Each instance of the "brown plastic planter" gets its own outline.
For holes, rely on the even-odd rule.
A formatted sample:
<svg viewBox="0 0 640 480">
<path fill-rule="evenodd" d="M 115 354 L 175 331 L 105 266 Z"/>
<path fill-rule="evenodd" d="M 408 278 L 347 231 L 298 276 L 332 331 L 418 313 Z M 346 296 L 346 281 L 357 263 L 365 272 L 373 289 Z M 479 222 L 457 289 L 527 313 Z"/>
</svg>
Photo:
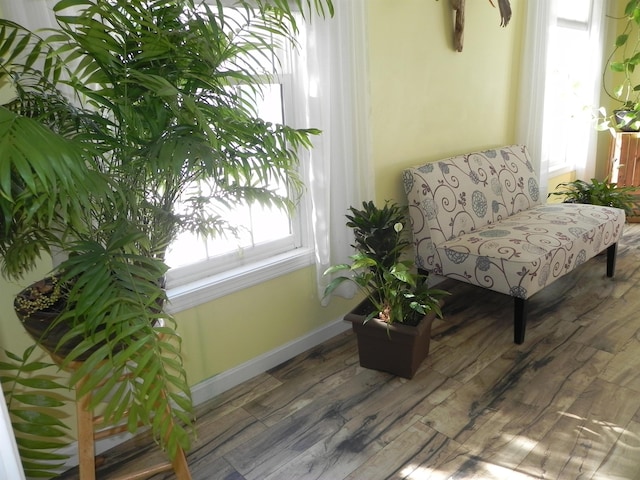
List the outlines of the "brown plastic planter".
<svg viewBox="0 0 640 480">
<path fill-rule="evenodd" d="M 387 372 L 405 378 L 411 379 L 429 352 L 431 333 L 431 327 L 436 315 L 431 313 L 424 317 L 417 326 L 412 326 L 396 323 L 389 325 L 377 319 L 371 319 L 364 324 L 365 314 L 356 313 L 362 311 L 366 303 L 366 299 L 343 318 L 352 323 L 352 328 L 357 338 L 359 358 L 361 367 Z"/>
</svg>

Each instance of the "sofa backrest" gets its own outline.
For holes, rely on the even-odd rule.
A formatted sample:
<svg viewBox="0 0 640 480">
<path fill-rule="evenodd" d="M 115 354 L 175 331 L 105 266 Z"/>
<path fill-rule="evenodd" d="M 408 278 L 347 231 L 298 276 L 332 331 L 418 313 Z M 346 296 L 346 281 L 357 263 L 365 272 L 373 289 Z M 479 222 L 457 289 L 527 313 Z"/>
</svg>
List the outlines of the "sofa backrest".
<svg viewBox="0 0 640 480">
<path fill-rule="evenodd" d="M 430 270 L 424 256 L 432 253 L 433 247 L 462 234 L 471 232 L 541 203 L 538 180 L 526 147 L 522 145 L 512 145 L 490 150 L 465 154 L 406 169 L 403 173 L 404 186 L 407 197 L 417 255 L 418 266 Z"/>
</svg>

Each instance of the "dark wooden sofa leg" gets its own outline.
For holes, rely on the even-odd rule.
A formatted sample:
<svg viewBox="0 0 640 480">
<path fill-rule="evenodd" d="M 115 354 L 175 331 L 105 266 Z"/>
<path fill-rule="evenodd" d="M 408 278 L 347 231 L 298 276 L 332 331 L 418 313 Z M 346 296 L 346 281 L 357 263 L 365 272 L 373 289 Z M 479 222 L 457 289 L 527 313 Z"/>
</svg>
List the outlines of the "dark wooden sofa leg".
<svg viewBox="0 0 640 480">
<path fill-rule="evenodd" d="M 514 298 L 514 342 L 517 344 L 521 344 L 524 342 L 526 325 L 526 300 L 519 298 Z M 617 252 L 617 243 L 614 243 L 607 248 L 607 277 L 613 277 L 615 272 L 615 267 Z"/>
<path fill-rule="evenodd" d="M 615 267 L 617 252 L 617 243 L 614 243 L 607 248 L 607 277 L 613 277 L 615 272 Z"/>
<path fill-rule="evenodd" d="M 516 297 L 514 300 L 514 342 L 517 344 L 523 344 L 525 336 L 526 320 L 526 300 L 521 298 Z"/>
</svg>

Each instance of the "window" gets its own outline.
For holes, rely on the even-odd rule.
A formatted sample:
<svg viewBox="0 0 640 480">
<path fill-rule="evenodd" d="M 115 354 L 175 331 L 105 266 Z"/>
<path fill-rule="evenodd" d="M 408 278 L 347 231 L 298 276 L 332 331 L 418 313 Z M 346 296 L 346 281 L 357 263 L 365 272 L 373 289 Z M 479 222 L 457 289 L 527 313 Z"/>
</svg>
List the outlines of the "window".
<svg viewBox="0 0 640 480">
<path fill-rule="evenodd" d="M 187 232 L 181 234 L 171 246 L 166 259 L 168 265 L 175 269 L 183 269 L 192 265 L 206 263 L 205 270 L 209 273 L 227 269 L 229 262 L 234 263 L 236 257 L 253 258 L 254 254 L 240 254 L 253 250 L 266 250 L 258 248 L 269 243 L 281 245 L 275 249 L 280 250 L 294 248 L 299 242 L 294 233 L 292 221 L 287 212 L 276 208 L 266 208 L 259 205 L 245 205 L 232 210 L 226 209 L 220 212 L 225 218 L 229 218 L 238 229 L 235 235 L 231 234 L 204 239 L 193 233 Z M 258 115 L 267 122 L 283 123 L 284 119 L 283 84 L 262 84 L 264 96 L 258 99 L 259 108 Z M 264 186 L 275 189 L 286 195 L 286 186 L 270 184 Z M 238 87 L 242 95 L 250 95 L 249 90 Z M 193 272 L 190 277 L 205 276 L 195 272 L 193 268 L 188 268 Z M 265 249 L 273 252 L 274 247 Z M 226 256 L 228 261 L 223 261 Z"/>
<path fill-rule="evenodd" d="M 171 268 L 167 276 L 167 284 L 174 311 L 191 307 L 197 304 L 278 275 L 289 270 L 310 264 L 313 260 L 312 251 L 304 247 L 306 236 L 306 225 L 302 222 L 301 205 L 293 216 L 281 209 L 248 204 L 232 209 L 219 209 L 220 214 L 238 228 L 235 234 L 219 235 L 213 238 L 205 239 L 189 232 L 180 234 L 168 251 L 166 261 Z M 276 75 L 265 75 L 261 95 L 253 98 L 257 105 L 257 113 L 260 118 L 270 123 L 289 124 L 288 115 L 292 105 L 293 89 L 290 63 L 282 58 L 271 62 L 270 66 Z M 248 86 L 240 84 L 233 87 L 241 98 L 257 94 Z M 263 186 L 286 193 L 286 186 L 272 182 Z M 234 17 L 237 12 L 230 8 L 225 8 L 225 16 Z"/>
<path fill-rule="evenodd" d="M 590 140 L 594 135 L 593 116 L 596 87 L 599 83 L 601 61 L 594 41 L 598 43 L 600 0 L 572 0 L 571 2 L 561 1 L 556 2 L 556 16 L 550 27 L 545 95 L 545 108 L 543 126 L 543 140 L 548 156 L 548 168 L 551 175 L 568 171 L 584 169 L 589 156 Z"/>
</svg>

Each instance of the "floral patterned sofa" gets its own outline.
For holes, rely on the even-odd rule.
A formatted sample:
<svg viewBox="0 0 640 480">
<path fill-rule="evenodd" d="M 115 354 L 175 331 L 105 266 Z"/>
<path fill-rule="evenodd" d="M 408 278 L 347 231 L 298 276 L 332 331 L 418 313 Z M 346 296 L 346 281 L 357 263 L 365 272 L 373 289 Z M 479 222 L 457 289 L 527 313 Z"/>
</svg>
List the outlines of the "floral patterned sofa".
<svg viewBox="0 0 640 480">
<path fill-rule="evenodd" d="M 404 188 L 407 195 L 418 268 L 438 275 L 466 282 L 514 297 L 514 341 L 519 344 L 524 341 L 526 320 L 526 299 L 607 248 L 607 276 L 613 277 L 617 244 L 626 221 L 624 211 L 616 208 L 571 203 L 551 204 L 541 203 L 538 181 L 526 147 L 521 145 L 513 145 L 491 150 L 466 154 L 407 169 L 403 173 Z"/>
</svg>

